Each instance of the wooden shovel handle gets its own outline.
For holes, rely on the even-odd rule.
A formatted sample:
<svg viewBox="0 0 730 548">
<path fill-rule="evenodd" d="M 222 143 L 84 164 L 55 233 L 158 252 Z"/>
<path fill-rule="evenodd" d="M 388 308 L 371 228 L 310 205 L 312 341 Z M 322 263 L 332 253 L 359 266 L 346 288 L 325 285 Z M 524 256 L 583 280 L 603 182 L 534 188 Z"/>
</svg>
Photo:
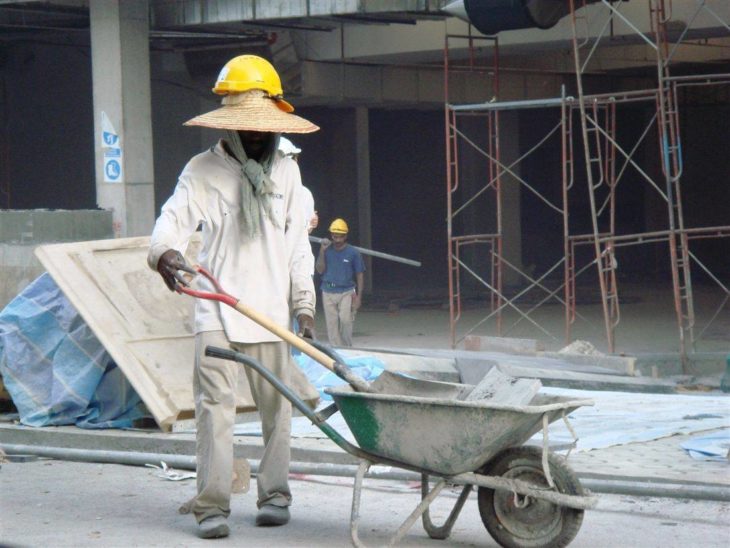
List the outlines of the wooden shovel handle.
<svg viewBox="0 0 730 548">
<path fill-rule="evenodd" d="M 234 306 L 235 309 L 253 321 L 279 337 L 283 340 L 307 355 L 331 371 L 335 373 L 335 360 L 308 343 L 300 337 L 287 329 L 283 328 L 264 315 L 238 301 Z"/>
<path fill-rule="evenodd" d="M 313 346 L 287 329 L 283 328 L 272 321 L 266 316 L 238 301 L 231 305 L 238 311 L 256 323 L 278 336 L 328 369 L 350 384 L 357 392 L 373 392 L 373 390 L 368 382 L 353 372 L 343 364 L 341 364 Z"/>
</svg>

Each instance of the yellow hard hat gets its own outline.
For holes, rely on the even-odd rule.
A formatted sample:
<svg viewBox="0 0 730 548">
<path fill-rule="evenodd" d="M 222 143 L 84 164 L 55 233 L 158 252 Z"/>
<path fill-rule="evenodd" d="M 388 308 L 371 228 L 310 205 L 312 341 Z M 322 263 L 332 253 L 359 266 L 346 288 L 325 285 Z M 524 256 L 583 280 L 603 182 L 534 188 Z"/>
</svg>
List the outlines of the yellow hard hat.
<svg viewBox="0 0 730 548">
<path fill-rule="evenodd" d="M 283 100 L 283 91 L 280 78 L 273 66 L 264 58 L 254 55 L 242 55 L 229 60 L 221 70 L 216 80 L 213 92 L 220 95 L 225 95 L 239 93 L 255 89 L 263 90 L 270 97 L 275 100 L 280 109 L 286 112 L 293 112 L 293 107 L 287 102 Z"/>
<path fill-rule="evenodd" d="M 347 234 L 349 230 L 348 231 L 348 226 L 346 222 L 340 218 L 336 218 L 331 224 L 329 228 L 329 233 L 342 234 Z"/>
</svg>

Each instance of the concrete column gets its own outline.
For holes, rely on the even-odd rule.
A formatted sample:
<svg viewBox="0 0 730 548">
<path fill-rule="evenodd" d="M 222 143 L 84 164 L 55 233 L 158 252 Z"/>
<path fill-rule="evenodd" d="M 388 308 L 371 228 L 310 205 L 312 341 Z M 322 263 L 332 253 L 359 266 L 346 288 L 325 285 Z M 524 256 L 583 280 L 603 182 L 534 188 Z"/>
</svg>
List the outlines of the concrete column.
<svg viewBox="0 0 730 548">
<path fill-rule="evenodd" d="M 112 211 L 115 236 L 120 237 L 146 235 L 151 232 L 154 221 L 153 153 L 151 119 L 149 44 L 149 17 L 148 0 L 94 0 L 90 5 L 94 118 L 95 132 L 95 170 L 98 207 Z"/>
<path fill-rule="evenodd" d="M 521 209 L 520 205 L 521 185 L 511 174 L 504 174 L 501 179 L 502 209 L 503 257 L 522 271 L 524 269 L 522 261 L 522 250 Z M 499 134 L 500 160 L 503 165 L 509 165 L 520 156 L 519 127 L 519 111 L 501 111 L 499 115 Z M 503 269 L 503 283 L 506 285 L 529 282 L 514 271 L 505 265 Z M 516 174 L 520 175 L 520 166 L 519 164 L 510 169 Z"/>
<path fill-rule="evenodd" d="M 369 129 L 368 109 L 364 107 L 355 107 L 356 166 L 358 221 L 358 245 L 365 248 L 372 249 L 371 213 L 371 202 Z M 365 291 L 369 293 L 372 288 L 372 260 L 365 256 L 366 270 L 364 279 Z"/>
</svg>

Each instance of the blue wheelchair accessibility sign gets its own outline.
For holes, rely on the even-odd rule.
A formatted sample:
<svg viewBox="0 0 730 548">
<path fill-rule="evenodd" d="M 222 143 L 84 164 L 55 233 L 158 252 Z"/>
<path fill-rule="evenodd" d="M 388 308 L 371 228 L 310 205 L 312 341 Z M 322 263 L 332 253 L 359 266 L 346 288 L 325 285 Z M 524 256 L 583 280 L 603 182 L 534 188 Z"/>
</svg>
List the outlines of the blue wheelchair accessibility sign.
<svg viewBox="0 0 730 548">
<path fill-rule="evenodd" d="M 117 183 L 122 182 L 122 170 L 121 157 L 111 157 L 107 156 L 104 160 L 104 182 Z"/>
<path fill-rule="evenodd" d="M 119 163 L 115 160 L 109 160 L 106 165 L 105 170 L 107 178 L 111 180 L 116 180 L 120 177 L 121 171 L 121 167 Z"/>
</svg>

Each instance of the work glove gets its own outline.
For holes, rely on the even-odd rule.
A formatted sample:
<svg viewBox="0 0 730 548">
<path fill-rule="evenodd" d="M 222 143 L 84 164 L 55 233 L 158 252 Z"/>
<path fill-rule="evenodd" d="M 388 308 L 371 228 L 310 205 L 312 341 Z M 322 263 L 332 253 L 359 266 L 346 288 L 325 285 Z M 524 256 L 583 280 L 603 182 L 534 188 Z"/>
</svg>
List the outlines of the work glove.
<svg viewBox="0 0 730 548">
<path fill-rule="evenodd" d="M 332 244 L 331 240 L 330 240 L 326 238 L 322 238 L 320 243 L 321 247 L 320 248 L 320 252 L 324 251 Z"/>
<path fill-rule="evenodd" d="M 298 329 L 297 335 L 303 338 L 314 339 L 314 322 L 313 318 L 307 315 L 303 314 L 297 315 Z"/>
<path fill-rule="evenodd" d="M 174 249 L 170 249 L 161 255 L 157 265 L 157 271 L 162 277 L 166 285 L 171 291 L 175 291 L 178 283 L 187 286 L 189 285 L 187 281 L 179 271 L 187 272 L 194 275 L 198 273 L 186 263 L 184 258 L 180 252 Z"/>
</svg>

